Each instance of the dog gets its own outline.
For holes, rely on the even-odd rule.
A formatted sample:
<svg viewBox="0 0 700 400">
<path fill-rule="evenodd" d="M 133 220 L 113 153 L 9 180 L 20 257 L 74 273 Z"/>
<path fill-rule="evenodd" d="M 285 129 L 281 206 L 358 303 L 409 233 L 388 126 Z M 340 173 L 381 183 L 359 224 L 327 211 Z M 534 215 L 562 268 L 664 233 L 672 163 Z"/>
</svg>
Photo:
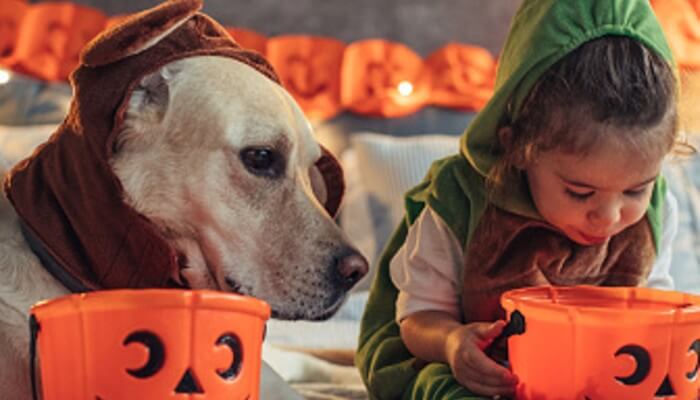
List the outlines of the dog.
<svg viewBox="0 0 700 400">
<path fill-rule="evenodd" d="M 313 137 L 311 126 L 292 97 L 279 85 L 249 66 L 234 59 L 212 55 L 202 55 L 175 60 L 144 76 L 128 100 L 123 123 L 113 145 L 109 166 L 123 189 L 122 201 L 151 223 L 177 255 L 178 269 L 171 272 L 170 281 L 187 288 L 229 291 L 260 298 L 270 305 L 273 318 L 318 320 L 328 318 L 341 306 L 347 292 L 368 271 L 367 262 L 350 243 L 324 207 L 325 187 L 316 166 L 324 151 Z M 28 313 L 31 306 L 39 301 L 69 294 L 70 290 L 47 270 L 30 246 L 14 207 L 4 196 L 0 204 L 0 394 L 3 399 L 21 400 L 30 398 Z M 300 398 L 266 365 L 262 371 L 261 399 L 289 399 Z"/>
</svg>

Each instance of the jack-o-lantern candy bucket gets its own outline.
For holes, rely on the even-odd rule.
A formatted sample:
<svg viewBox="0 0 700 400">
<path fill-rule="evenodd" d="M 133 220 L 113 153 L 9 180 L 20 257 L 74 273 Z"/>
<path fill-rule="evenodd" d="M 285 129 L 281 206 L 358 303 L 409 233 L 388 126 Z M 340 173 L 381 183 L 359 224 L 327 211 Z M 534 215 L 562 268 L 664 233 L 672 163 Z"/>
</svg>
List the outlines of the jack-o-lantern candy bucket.
<svg viewBox="0 0 700 400">
<path fill-rule="evenodd" d="M 37 345 L 43 400 L 178 399 L 258 399 L 261 362 L 261 348 L 265 324 L 270 315 L 269 305 L 256 299 L 223 292 L 164 289 L 102 291 L 71 295 L 35 305 L 31 310 L 32 350 Z"/>
<path fill-rule="evenodd" d="M 639 288 L 611 288 L 584 286 L 569 287 L 538 287 L 514 290 L 504 293 L 501 302 L 509 315 L 510 325 L 520 325 L 519 333 L 508 338 L 509 361 L 514 372 L 520 380 L 517 390 L 517 399 L 572 399 L 581 400 L 666 398 L 671 399 L 697 400 L 700 388 L 700 297 L 678 292 Z"/>
</svg>

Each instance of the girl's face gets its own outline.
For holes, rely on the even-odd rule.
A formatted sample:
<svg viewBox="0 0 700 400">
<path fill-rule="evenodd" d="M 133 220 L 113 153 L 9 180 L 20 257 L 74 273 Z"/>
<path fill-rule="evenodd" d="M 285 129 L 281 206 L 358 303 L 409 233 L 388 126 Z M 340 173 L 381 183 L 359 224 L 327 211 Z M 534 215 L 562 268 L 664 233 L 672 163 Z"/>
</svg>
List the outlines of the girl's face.
<svg viewBox="0 0 700 400">
<path fill-rule="evenodd" d="M 585 156 L 571 154 L 556 150 L 542 153 L 532 165 L 525 169 L 532 197 L 538 210 L 545 220 L 559 229 L 572 240 L 582 245 L 602 244 L 611 237 L 637 222 L 645 215 L 651 196 L 654 182 L 660 171 L 663 158 L 653 159 L 645 158 L 629 146 L 609 143 L 600 146 Z"/>
</svg>

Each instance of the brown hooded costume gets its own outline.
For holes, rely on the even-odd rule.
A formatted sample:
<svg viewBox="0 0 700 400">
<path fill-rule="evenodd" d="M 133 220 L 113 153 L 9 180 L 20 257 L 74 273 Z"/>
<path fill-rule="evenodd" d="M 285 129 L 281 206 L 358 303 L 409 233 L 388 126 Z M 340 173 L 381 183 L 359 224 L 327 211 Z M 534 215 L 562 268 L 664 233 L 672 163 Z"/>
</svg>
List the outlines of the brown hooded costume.
<svg viewBox="0 0 700 400">
<path fill-rule="evenodd" d="M 23 232 L 31 247 L 52 274 L 71 290 L 82 291 L 103 288 L 139 288 L 176 286 L 171 278 L 179 267 L 175 251 L 164 239 L 155 225 L 124 202 L 124 192 L 121 184 L 108 163 L 116 136 L 121 130 L 129 98 L 143 77 L 178 59 L 211 55 L 229 57 L 246 64 L 278 83 L 278 79 L 270 64 L 258 53 L 241 48 L 218 23 L 198 11 L 202 5 L 201 0 L 173 0 L 133 16 L 95 38 L 83 51 L 78 69 L 71 76 L 74 95 L 68 116 L 46 143 L 37 148 L 33 155 L 15 166 L 4 182 L 5 191 L 20 218 Z M 336 160 L 326 150 L 316 165 L 324 179 L 326 195 L 325 207 L 332 216 L 337 210 L 344 190 L 341 170 Z"/>
</svg>

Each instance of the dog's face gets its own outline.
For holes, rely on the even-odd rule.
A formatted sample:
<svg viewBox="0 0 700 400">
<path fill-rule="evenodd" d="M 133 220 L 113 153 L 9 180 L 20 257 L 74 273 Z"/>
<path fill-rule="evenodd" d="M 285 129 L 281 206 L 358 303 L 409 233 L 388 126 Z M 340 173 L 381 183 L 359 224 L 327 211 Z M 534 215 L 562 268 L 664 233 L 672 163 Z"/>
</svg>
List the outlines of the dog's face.
<svg viewBox="0 0 700 400">
<path fill-rule="evenodd" d="M 341 304 L 348 289 L 367 272 L 367 262 L 352 247 L 318 200 L 324 190 L 316 183 L 314 163 L 321 157 L 321 149 L 313 137 L 310 126 L 295 102 L 281 87 L 247 65 L 225 57 L 203 56 L 179 60 L 144 78 L 130 98 L 123 131 L 119 133 L 110 163 L 124 188 L 127 203 L 155 223 L 180 256 L 180 271 L 174 272 L 173 278 L 193 288 L 209 288 L 232 291 L 261 298 L 270 304 L 274 317 L 292 319 L 322 319 L 331 315 Z"/>
</svg>

